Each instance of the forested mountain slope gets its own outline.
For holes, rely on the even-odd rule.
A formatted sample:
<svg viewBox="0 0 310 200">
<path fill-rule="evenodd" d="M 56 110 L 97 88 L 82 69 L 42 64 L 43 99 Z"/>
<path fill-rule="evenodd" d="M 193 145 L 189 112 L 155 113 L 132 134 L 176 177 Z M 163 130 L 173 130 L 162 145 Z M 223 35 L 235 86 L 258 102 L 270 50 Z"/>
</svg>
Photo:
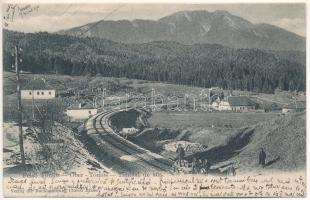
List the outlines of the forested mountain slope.
<svg viewBox="0 0 310 200">
<path fill-rule="evenodd" d="M 13 60 L 11 53 L 14 45 L 18 42 L 23 49 L 21 69 L 35 73 L 54 73 L 58 74 L 124 77 L 191 85 L 207 87 L 218 86 L 227 89 L 237 89 L 254 91 L 271 92 L 277 88 L 285 90 L 305 90 L 306 71 L 305 66 L 305 53 L 297 51 L 266 51 L 255 49 L 235 49 L 215 44 L 205 44 L 185 45 L 175 42 L 160 41 L 140 44 L 129 44 L 119 43 L 108 40 L 89 37 L 85 38 L 47 33 L 45 32 L 28 34 L 4 30 L 3 34 L 4 64 L 4 70 L 10 70 Z"/>
</svg>

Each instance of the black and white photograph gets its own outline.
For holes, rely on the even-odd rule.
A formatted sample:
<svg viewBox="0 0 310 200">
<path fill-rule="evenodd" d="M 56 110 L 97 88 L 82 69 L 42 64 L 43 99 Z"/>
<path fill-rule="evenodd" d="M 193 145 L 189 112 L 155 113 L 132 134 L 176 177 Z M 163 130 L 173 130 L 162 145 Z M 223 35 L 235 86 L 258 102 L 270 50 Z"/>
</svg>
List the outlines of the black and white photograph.
<svg viewBox="0 0 310 200">
<path fill-rule="evenodd" d="M 3 185 L 5 197 L 259 197 L 306 197 L 306 3 L 156 3 L 114 3 L 108 3 L 6 3 L 2 4 L 2 71 Z"/>
</svg>

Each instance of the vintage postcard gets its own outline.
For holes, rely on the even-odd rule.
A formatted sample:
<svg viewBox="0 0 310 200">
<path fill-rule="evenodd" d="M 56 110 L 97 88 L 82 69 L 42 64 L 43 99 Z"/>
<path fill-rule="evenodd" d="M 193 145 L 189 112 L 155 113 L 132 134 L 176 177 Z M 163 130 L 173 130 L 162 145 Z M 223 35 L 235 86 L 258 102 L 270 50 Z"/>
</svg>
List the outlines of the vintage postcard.
<svg viewBox="0 0 310 200">
<path fill-rule="evenodd" d="M 3 187 L 4 197 L 306 197 L 306 3 L 189 3 L 74 3 L 50 4 L 2 3 L 2 30 L 3 136 Z"/>
</svg>

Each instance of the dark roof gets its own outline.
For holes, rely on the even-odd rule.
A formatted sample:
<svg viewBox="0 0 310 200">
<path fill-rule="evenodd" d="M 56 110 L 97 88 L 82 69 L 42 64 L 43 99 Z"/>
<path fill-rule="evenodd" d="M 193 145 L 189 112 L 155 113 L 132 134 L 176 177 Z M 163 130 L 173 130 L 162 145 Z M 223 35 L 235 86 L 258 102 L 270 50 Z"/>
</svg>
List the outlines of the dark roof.
<svg viewBox="0 0 310 200">
<path fill-rule="evenodd" d="M 283 107 L 283 108 L 292 109 L 305 109 L 306 107 L 306 102 L 302 101 L 295 101 L 297 102 L 293 102 L 284 106 Z"/>
<path fill-rule="evenodd" d="M 245 96 L 230 96 L 228 97 L 228 101 L 231 107 L 232 106 L 254 106 L 255 104 L 256 103 L 252 101 L 252 100 Z"/>
<path fill-rule="evenodd" d="M 81 103 L 81 108 L 79 108 L 79 103 L 74 103 L 76 104 L 73 104 L 66 109 L 70 110 L 74 110 L 85 109 L 94 109 L 96 108 L 92 105 L 88 103 Z"/>
<path fill-rule="evenodd" d="M 51 87 L 45 80 L 39 79 L 34 79 L 36 80 L 32 80 L 25 85 L 24 88 L 22 85 L 22 90 L 53 90 L 55 89 Z"/>
</svg>

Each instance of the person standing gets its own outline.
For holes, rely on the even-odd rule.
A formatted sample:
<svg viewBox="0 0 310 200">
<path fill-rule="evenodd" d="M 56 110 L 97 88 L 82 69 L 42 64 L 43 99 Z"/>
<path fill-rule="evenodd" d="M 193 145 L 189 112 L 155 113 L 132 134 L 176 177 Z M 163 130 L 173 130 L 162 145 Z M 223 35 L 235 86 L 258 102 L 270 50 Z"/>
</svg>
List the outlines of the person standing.
<svg viewBox="0 0 310 200">
<path fill-rule="evenodd" d="M 231 165 L 228 169 L 226 173 L 227 173 L 227 176 L 235 176 L 236 175 L 236 171 L 234 166 L 233 165 L 232 163 Z"/>
<path fill-rule="evenodd" d="M 192 161 L 192 172 L 193 174 L 197 174 L 198 172 L 198 163 L 196 158 L 194 157 Z"/>
<path fill-rule="evenodd" d="M 210 162 L 206 159 L 203 160 L 203 165 L 204 173 L 207 174 L 208 174 L 210 167 Z"/>
<path fill-rule="evenodd" d="M 198 162 L 198 173 L 202 174 L 203 172 L 203 163 L 202 159 L 199 159 Z"/>
<path fill-rule="evenodd" d="M 179 162 L 180 167 L 182 167 L 182 163 L 184 160 L 185 153 L 184 149 L 181 144 L 178 144 L 178 148 L 177 148 L 176 152 L 178 156 L 177 158 L 178 160 L 178 164 Z"/>
<path fill-rule="evenodd" d="M 260 166 L 265 167 L 266 158 L 266 154 L 263 148 L 261 148 L 261 150 L 259 154 L 259 165 L 262 165 Z"/>
</svg>

